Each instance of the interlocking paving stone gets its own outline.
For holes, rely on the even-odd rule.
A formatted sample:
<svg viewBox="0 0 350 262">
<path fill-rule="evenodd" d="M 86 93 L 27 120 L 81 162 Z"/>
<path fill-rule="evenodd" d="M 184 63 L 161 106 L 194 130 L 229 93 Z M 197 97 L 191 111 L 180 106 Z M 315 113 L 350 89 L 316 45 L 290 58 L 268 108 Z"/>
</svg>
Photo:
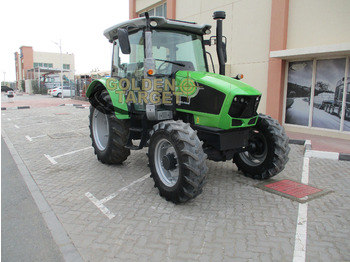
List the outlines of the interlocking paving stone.
<svg viewBox="0 0 350 262">
<path fill-rule="evenodd" d="M 149 173 L 147 154 L 147 149 L 132 152 L 128 159 L 121 165 L 104 165 L 97 161 L 93 148 L 57 158 L 57 164 L 53 165 L 44 155 L 56 156 L 91 146 L 88 125 L 88 110 L 80 110 L 73 107 L 53 107 L 43 109 L 33 108 L 27 111 L 2 111 L 2 128 L 6 133 L 30 171 L 35 181 L 85 261 L 291 261 L 293 257 L 294 242 L 298 211 L 298 203 L 256 188 L 261 181 L 252 180 L 243 176 L 232 162 L 207 162 L 209 169 L 207 176 L 207 183 L 202 194 L 187 204 L 177 205 L 167 202 L 159 196 L 152 179 L 148 178 L 132 186 L 104 204 L 116 216 L 110 220 L 85 196 L 86 191 L 92 193 L 97 199 L 101 199 L 120 190 Z M 350 211 L 349 207 L 350 169 L 350 162 L 315 159 L 310 159 L 310 184 L 318 188 L 335 192 L 309 202 L 306 261 L 350 260 L 349 245 Z M 302 165 L 304 147 L 300 145 L 291 145 L 290 159 L 284 171 L 271 181 L 287 179 L 294 181 L 301 181 Z M 63 136 L 67 131 L 80 133 L 78 136 Z M 24 136 L 35 137 L 45 135 L 29 141 Z M 61 134 L 60 139 L 51 138 L 55 134 Z"/>
</svg>

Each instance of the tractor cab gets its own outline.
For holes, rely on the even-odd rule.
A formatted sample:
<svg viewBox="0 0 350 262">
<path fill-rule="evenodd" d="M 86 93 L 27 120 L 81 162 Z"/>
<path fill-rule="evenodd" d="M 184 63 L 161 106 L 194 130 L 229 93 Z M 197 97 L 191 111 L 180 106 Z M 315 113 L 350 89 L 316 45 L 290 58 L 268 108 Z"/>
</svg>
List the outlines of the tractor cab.
<svg viewBox="0 0 350 262">
<path fill-rule="evenodd" d="M 124 34 L 128 34 L 128 42 L 123 42 L 119 39 L 114 40 L 113 49 L 112 77 L 123 78 L 135 78 L 139 80 L 144 77 L 150 76 L 157 77 L 170 77 L 179 70 L 196 71 L 207 71 L 207 66 L 203 44 L 203 34 L 202 30 L 192 30 L 198 28 L 189 27 L 191 30 L 181 31 L 181 23 L 173 22 L 177 27 L 167 28 L 167 20 L 158 17 L 154 17 L 151 23 L 155 26 L 152 30 L 151 42 L 152 46 L 146 46 L 144 35 L 145 33 L 142 27 L 137 30 L 123 31 Z M 151 48 L 153 63 L 145 67 L 145 50 Z M 127 45 L 130 52 L 123 53 L 122 45 Z M 147 69 L 155 70 L 152 73 L 148 72 Z M 204 28 L 211 27 L 204 24 Z M 157 25 L 163 22 L 163 26 Z"/>
<path fill-rule="evenodd" d="M 205 50 L 203 44 L 203 35 L 210 33 L 211 25 L 200 25 L 192 23 L 170 20 L 160 17 L 142 17 L 115 26 L 106 30 L 104 34 L 113 44 L 112 77 L 123 78 L 128 78 L 133 77 L 139 80 L 143 77 L 170 77 L 180 70 L 195 71 L 208 71 L 207 62 L 205 58 Z M 144 61 L 148 58 L 148 64 Z M 150 69 L 154 71 L 149 72 Z"/>
</svg>

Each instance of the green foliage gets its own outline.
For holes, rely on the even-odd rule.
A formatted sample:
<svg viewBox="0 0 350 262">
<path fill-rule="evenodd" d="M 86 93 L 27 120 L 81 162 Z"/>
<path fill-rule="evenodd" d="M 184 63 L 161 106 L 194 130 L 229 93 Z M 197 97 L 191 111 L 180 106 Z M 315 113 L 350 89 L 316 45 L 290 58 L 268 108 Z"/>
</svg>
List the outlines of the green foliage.
<svg viewBox="0 0 350 262">
<path fill-rule="evenodd" d="M 38 82 L 37 80 L 33 80 L 31 81 L 32 89 L 34 94 L 47 94 L 47 88 L 45 86 L 41 85 L 39 87 Z"/>
<path fill-rule="evenodd" d="M 23 91 L 24 93 L 25 89 L 25 80 L 20 80 L 20 87 L 21 91 Z"/>
</svg>

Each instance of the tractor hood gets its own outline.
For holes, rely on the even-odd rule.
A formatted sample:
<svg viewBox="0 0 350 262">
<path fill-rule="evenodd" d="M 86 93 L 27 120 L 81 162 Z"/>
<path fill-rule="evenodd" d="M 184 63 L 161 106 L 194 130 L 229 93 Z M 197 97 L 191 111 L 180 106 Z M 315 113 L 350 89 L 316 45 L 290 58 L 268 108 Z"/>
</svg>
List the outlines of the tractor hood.
<svg viewBox="0 0 350 262">
<path fill-rule="evenodd" d="M 194 124 L 202 126 L 218 128 L 225 130 L 236 128 L 243 128 L 255 125 L 257 117 L 257 108 L 259 104 L 261 93 L 257 90 L 247 84 L 233 78 L 217 74 L 206 72 L 178 71 L 176 74 L 176 83 L 177 91 L 182 93 L 181 104 L 177 107 L 177 111 L 192 115 L 194 120 Z"/>
<path fill-rule="evenodd" d="M 249 95 L 253 96 L 262 95 L 259 91 L 245 83 L 239 80 L 234 79 L 230 77 L 208 72 L 183 71 L 178 71 L 176 74 L 176 78 L 177 86 L 180 86 L 181 91 L 186 90 L 186 86 L 190 83 L 197 83 L 196 85 L 200 88 L 201 85 L 211 87 L 227 95 Z"/>
</svg>

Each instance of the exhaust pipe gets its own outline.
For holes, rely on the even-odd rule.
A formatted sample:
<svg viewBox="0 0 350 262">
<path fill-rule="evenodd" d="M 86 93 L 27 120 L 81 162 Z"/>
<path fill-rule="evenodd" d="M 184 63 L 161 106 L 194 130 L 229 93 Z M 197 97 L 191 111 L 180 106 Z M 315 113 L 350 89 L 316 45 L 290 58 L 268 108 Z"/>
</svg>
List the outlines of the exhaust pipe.
<svg viewBox="0 0 350 262">
<path fill-rule="evenodd" d="M 216 34 L 216 46 L 218 58 L 219 66 L 219 72 L 221 75 L 225 75 L 225 56 L 224 45 L 222 39 L 223 38 L 222 33 L 222 20 L 226 18 L 226 15 L 224 11 L 217 11 L 213 13 L 213 19 L 217 21 Z"/>
</svg>

